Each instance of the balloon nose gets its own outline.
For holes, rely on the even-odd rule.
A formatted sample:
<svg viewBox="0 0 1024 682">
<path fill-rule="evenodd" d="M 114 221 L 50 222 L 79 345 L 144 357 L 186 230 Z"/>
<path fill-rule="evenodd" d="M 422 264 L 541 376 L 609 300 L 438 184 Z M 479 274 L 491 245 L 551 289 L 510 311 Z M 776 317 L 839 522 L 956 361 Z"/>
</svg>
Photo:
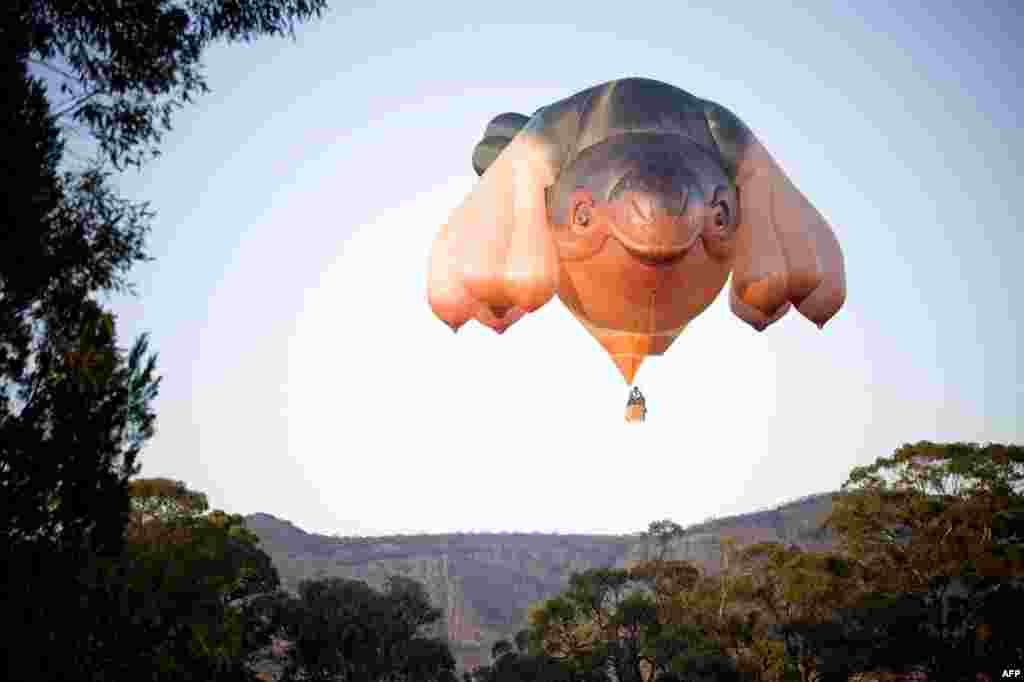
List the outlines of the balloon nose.
<svg viewBox="0 0 1024 682">
<path fill-rule="evenodd" d="M 642 259 L 662 262 L 674 260 L 682 256 L 699 238 L 705 215 L 705 211 L 700 202 L 690 202 L 692 191 L 687 190 L 669 195 L 649 192 L 629 192 L 623 195 L 618 202 L 619 208 L 612 232 L 629 251 Z"/>
<path fill-rule="evenodd" d="M 623 197 L 627 204 L 630 221 L 640 224 L 649 224 L 660 214 L 664 213 L 669 216 L 678 217 L 685 214 L 690 192 L 689 188 L 685 186 L 674 191 L 672 187 L 663 192 L 629 192 Z"/>
</svg>

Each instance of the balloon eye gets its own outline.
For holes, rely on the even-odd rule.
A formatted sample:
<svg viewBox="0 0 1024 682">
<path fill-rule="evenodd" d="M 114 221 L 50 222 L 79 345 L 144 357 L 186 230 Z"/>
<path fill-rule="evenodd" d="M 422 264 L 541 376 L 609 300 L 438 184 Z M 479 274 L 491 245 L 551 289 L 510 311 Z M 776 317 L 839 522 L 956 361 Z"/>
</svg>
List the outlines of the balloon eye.
<svg viewBox="0 0 1024 682">
<path fill-rule="evenodd" d="M 585 204 L 581 204 L 575 209 L 574 221 L 575 225 L 581 227 L 586 227 L 589 223 L 591 218 L 589 207 Z"/>
<path fill-rule="evenodd" d="M 716 226 L 721 228 L 727 226 L 730 221 L 730 212 L 728 206 L 724 201 L 720 201 L 713 205 L 714 215 L 714 221 Z"/>
</svg>

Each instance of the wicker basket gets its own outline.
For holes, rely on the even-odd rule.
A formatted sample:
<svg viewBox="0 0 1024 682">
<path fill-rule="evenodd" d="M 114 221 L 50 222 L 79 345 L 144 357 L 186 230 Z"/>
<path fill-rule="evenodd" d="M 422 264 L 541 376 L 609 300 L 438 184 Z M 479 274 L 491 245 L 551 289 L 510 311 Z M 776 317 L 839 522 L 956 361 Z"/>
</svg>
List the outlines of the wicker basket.
<svg viewBox="0 0 1024 682">
<path fill-rule="evenodd" d="M 641 422 L 645 420 L 647 410 L 644 398 L 637 387 L 633 387 L 627 403 L 626 408 L 625 418 L 627 422 Z"/>
</svg>

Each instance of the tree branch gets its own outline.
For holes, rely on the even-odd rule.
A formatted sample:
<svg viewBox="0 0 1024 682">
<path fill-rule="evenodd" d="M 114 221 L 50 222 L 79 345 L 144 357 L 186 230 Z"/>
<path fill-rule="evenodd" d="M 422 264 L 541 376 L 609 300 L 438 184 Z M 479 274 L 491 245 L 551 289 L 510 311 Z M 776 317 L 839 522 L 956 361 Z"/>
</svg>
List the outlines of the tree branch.
<svg viewBox="0 0 1024 682">
<path fill-rule="evenodd" d="M 67 79 L 80 82 L 82 79 L 79 77 L 68 73 L 58 68 L 47 62 L 31 58 L 27 58 L 27 62 L 31 63 L 49 70 Z"/>
<path fill-rule="evenodd" d="M 101 90 L 98 89 L 82 95 L 77 98 L 70 104 L 52 115 L 56 118 L 58 118 L 79 107 L 87 101 L 97 95 L 101 94 Z"/>
</svg>

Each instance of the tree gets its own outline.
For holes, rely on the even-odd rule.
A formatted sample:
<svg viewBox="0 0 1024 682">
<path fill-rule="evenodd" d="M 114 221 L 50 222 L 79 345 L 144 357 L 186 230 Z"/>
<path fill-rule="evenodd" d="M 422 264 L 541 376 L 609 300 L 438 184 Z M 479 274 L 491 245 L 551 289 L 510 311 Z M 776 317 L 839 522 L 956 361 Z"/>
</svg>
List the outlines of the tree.
<svg viewBox="0 0 1024 682">
<path fill-rule="evenodd" d="M 517 654 L 524 655 L 529 653 L 529 647 L 530 635 L 529 630 L 524 628 L 518 631 L 514 638 Z"/>
<path fill-rule="evenodd" d="M 656 552 L 656 559 L 663 560 L 667 557 L 670 545 L 672 541 L 681 537 L 685 534 L 685 529 L 677 523 L 668 519 L 657 521 L 649 523 L 648 529 L 643 535 L 647 544 L 648 550 L 654 549 Z"/>
<path fill-rule="evenodd" d="M 604 675 L 592 675 L 588 677 L 577 674 L 564 662 L 548 656 L 541 652 L 529 650 L 530 633 L 528 629 L 518 631 L 515 637 L 515 649 L 508 640 L 500 640 L 492 646 L 492 665 L 476 667 L 471 673 L 467 673 L 470 682 L 549 682 L 570 682 L 581 681 L 596 682 L 605 680 Z"/>
<path fill-rule="evenodd" d="M 1024 653 L 1013 618 L 1024 606 L 1024 523 L 1024 448 L 1015 445 L 921 442 L 899 448 L 890 458 L 880 458 L 872 465 L 854 468 L 826 524 L 837 533 L 850 565 L 864 578 L 859 600 L 839 607 L 830 618 L 793 618 L 781 628 L 789 654 L 811 662 L 823 676 L 839 679 L 857 672 L 925 672 L 931 680 L 969 680 L 998 661 L 1018 660 Z"/>
<path fill-rule="evenodd" d="M 6 189 L 0 208 L 0 543 L 6 575 L 0 598 L 26 644 L 8 652 L 8 679 L 101 679 L 107 676 L 101 643 L 121 610 L 116 602 L 115 575 L 129 514 L 127 480 L 137 469 L 137 456 L 154 431 L 153 403 L 160 383 L 145 334 L 125 348 L 118 346 L 115 318 L 99 303 L 101 296 L 132 291 L 127 275 L 133 265 L 148 258 L 145 247 L 152 216 L 146 204 L 124 201 L 112 187 L 110 170 L 138 164 L 158 151 L 161 131 L 169 129 L 172 111 L 206 89 L 200 66 L 201 52 L 215 40 L 247 41 L 259 36 L 290 34 L 295 23 L 320 15 L 324 0 L 146 0 L 128 3 L 58 0 L 10 0 L 0 10 L 0 83 L 5 96 L 0 109 L 0 142 Z M 94 139 L 101 153 L 81 171 L 62 170 L 66 141 L 58 122 L 79 126 Z M 52 88 L 28 69 L 52 76 Z"/>
<path fill-rule="evenodd" d="M 789 624 L 800 623 L 808 626 L 828 622 L 838 610 L 853 604 L 864 591 L 863 583 L 854 563 L 835 553 L 806 551 L 794 546 L 787 547 L 779 543 L 759 543 L 743 549 L 739 554 L 743 577 L 736 595 L 739 609 L 728 622 L 732 647 L 743 668 L 750 671 L 756 679 L 782 679 L 787 673 L 786 647 L 777 635 Z M 803 682 L 812 679 L 818 672 L 815 655 L 804 650 L 791 648 L 788 652 Z"/>
<path fill-rule="evenodd" d="M 97 306 L 83 305 L 76 318 L 52 321 L 36 355 L 28 389 L 20 393 L 21 411 L 7 413 L 0 422 L 0 539 L 6 555 L 3 562 L 7 573 L 2 596 L 5 610 L 18 625 L 21 645 L 7 653 L 8 679 L 86 679 L 96 658 L 94 633 L 103 632 L 110 603 L 107 581 L 121 552 L 128 509 L 125 485 L 142 445 L 152 432 L 153 414 L 149 405 L 156 392 L 155 359 L 147 356 L 146 337 L 139 339 L 126 357 L 117 349 L 112 327 Z M 66 332 L 75 326 L 81 331 L 79 344 L 69 343 Z M 54 647 L 61 649 L 61 657 L 53 656 Z"/>
<path fill-rule="evenodd" d="M 674 571 L 678 576 L 660 589 L 667 595 L 664 606 L 668 614 L 665 619 L 681 628 L 684 637 L 690 637 L 689 652 L 673 669 L 673 673 L 685 679 L 728 679 L 742 674 L 754 680 L 771 679 L 775 671 L 776 647 L 780 659 L 782 646 L 767 640 L 761 618 L 761 608 L 751 601 L 752 573 L 758 567 L 745 556 L 734 537 L 724 536 L 719 539 L 721 549 L 719 570 L 715 573 L 705 573 L 682 562 L 668 562 L 678 564 Z"/>
<path fill-rule="evenodd" d="M 797 673 L 796 661 L 787 661 L 785 645 L 775 630 L 779 625 L 801 617 L 816 622 L 829 617 L 835 608 L 852 602 L 859 588 L 858 576 L 847 560 L 833 554 L 808 552 L 776 543 L 764 543 L 742 548 L 730 537 L 722 538 L 721 570 L 714 574 L 705 574 L 684 562 L 653 561 L 632 569 L 631 577 L 644 583 L 658 606 L 659 627 L 649 630 L 648 642 L 656 653 L 651 660 L 672 661 L 658 676 L 673 675 L 685 680 L 709 676 L 713 679 L 740 675 L 749 680 L 782 680 Z M 807 677 L 813 673 L 813 658 L 804 661 Z"/>
<path fill-rule="evenodd" d="M 24 35 L 21 54 L 57 80 L 55 113 L 84 128 L 96 141 L 102 156 L 118 168 L 139 164 L 158 154 L 162 133 L 171 129 L 173 111 L 208 90 L 200 61 L 205 50 L 216 41 L 248 42 L 263 36 L 293 36 L 295 25 L 321 16 L 327 0 L 139 0 L 114 6 L 101 2 L 72 2 L 68 0 L 12 0 L 8 21 Z"/>
<path fill-rule="evenodd" d="M 25 65 L 8 53 L 0 62 L 9 104 L 1 109 L 0 138 L 11 183 L 0 213 L 0 430 L 1 541 L 15 554 L 28 544 L 41 548 L 41 542 L 70 549 L 91 542 L 90 550 L 117 554 L 128 509 L 123 487 L 142 446 L 152 433 L 154 416 L 149 406 L 158 389 L 154 357 L 147 356 L 148 339 L 143 335 L 127 353 L 118 348 L 113 318 L 94 301 L 94 293 L 123 289 L 123 276 L 134 260 L 142 259 L 143 213 L 110 199 L 100 175 L 88 175 L 74 181 L 56 171 L 64 147 L 50 115 L 41 83 L 29 77 Z"/>
<path fill-rule="evenodd" d="M 845 680 L 858 673 L 904 674 L 921 671 L 934 681 L 974 680 L 977 673 L 986 672 L 994 680 L 1008 661 L 1020 660 L 1024 653 L 1024 646 L 1019 635 L 1019 614 L 1024 605 L 1024 583 L 1019 579 L 1001 580 L 975 577 L 935 578 L 927 590 L 894 594 L 874 593 L 866 595 L 854 606 L 838 610 L 830 620 L 815 622 L 798 621 L 787 624 L 780 629 L 790 655 L 813 660 L 819 680 Z"/>
<path fill-rule="evenodd" d="M 148 339 L 144 334 L 127 351 L 119 348 L 113 317 L 94 300 L 95 292 L 117 290 L 130 263 L 141 256 L 143 210 L 125 206 L 107 195 L 101 174 L 71 178 L 55 172 L 62 148 L 38 82 L 28 77 L 23 62 L 4 61 L 10 96 L 22 97 L 21 104 L 0 114 L 10 118 L 0 137 L 11 137 L 11 148 L 25 156 L 7 158 L 7 163 L 24 163 L 29 179 L 19 187 L 21 171 L 11 171 L 17 193 L 7 193 L 0 233 L 0 540 L 5 552 L 6 579 L 0 599 L 19 626 L 24 643 L 7 655 L 8 679 L 63 679 L 87 677 L 95 658 L 93 633 L 104 629 L 103 604 L 110 602 L 104 584 L 109 572 L 98 567 L 120 555 L 129 508 L 125 487 L 144 443 L 152 436 L 155 416 L 150 406 L 159 389 L 155 356 L 148 353 Z"/>
<path fill-rule="evenodd" d="M 148 478 L 130 480 L 128 490 L 131 503 L 130 533 L 141 533 L 143 528 L 147 523 L 155 521 L 154 527 L 161 528 L 169 524 L 186 520 L 205 513 L 208 509 L 208 503 L 206 495 L 200 492 L 188 489 L 185 483 L 164 478 Z"/>
<path fill-rule="evenodd" d="M 514 653 L 513 646 L 511 642 L 505 639 L 502 639 L 495 642 L 492 646 L 491 653 L 492 661 L 496 662 L 500 660 L 503 656 Z"/>
<path fill-rule="evenodd" d="M 203 564 L 216 570 L 185 572 L 204 576 L 206 587 L 216 592 L 220 601 L 228 603 L 249 599 L 257 595 L 275 592 L 280 586 L 279 574 L 268 554 L 259 548 L 259 538 L 247 528 L 241 515 L 228 514 L 220 510 L 209 511 L 206 494 L 188 488 L 184 482 L 161 478 L 131 480 L 129 484 L 131 511 L 127 532 L 128 546 L 137 552 L 148 553 L 165 550 L 169 545 L 189 546 L 188 560 L 211 562 Z"/>
<path fill-rule="evenodd" d="M 1024 447 L 1014 445 L 958 443 L 944 444 L 921 442 L 899 448 L 891 458 L 879 458 L 873 465 L 854 468 L 836 501 L 826 525 L 838 534 L 844 550 L 870 572 L 874 583 L 891 591 L 927 590 L 932 577 L 971 574 L 986 576 L 1014 576 L 1024 574 L 1024 458 Z"/>
<path fill-rule="evenodd" d="M 244 527 L 242 516 L 207 511 L 204 494 L 188 489 L 183 483 L 159 479 L 141 479 L 130 482 L 132 510 L 125 550 L 107 583 L 124 617 L 109 620 L 107 632 L 98 638 L 98 649 L 105 651 L 106 670 L 116 670 L 120 679 L 176 680 L 180 679 L 239 680 L 251 678 L 246 665 L 250 654 L 269 642 L 269 633 L 249 607 L 253 597 L 275 594 L 281 581 L 268 555 L 258 548 L 258 539 Z M 167 510 L 160 517 L 148 513 L 152 509 Z"/>
<path fill-rule="evenodd" d="M 381 593 L 360 581 L 332 578 L 300 582 L 298 598 L 286 600 L 282 605 L 281 621 L 287 637 L 293 644 L 284 679 L 341 680 L 356 682 L 383 680 L 401 682 L 454 682 L 454 659 L 447 644 L 441 640 L 424 636 L 424 629 L 440 618 L 440 611 L 431 607 L 425 591 L 416 581 L 394 576 Z"/>
<path fill-rule="evenodd" d="M 568 591 L 546 602 L 530 614 L 531 640 L 535 649 L 567 664 L 573 675 L 599 679 L 609 676 L 621 682 L 632 681 L 643 682 L 680 675 L 699 675 L 717 665 L 724 666 L 717 673 L 732 669 L 721 648 L 707 636 L 707 632 L 688 607 L 692 602 L 681 594 L 695 588 L 700 573 L 688 563 L 658 560 L 641 564 L 629 570 L 596 569 L 572 575 Z"/>
</svg>

